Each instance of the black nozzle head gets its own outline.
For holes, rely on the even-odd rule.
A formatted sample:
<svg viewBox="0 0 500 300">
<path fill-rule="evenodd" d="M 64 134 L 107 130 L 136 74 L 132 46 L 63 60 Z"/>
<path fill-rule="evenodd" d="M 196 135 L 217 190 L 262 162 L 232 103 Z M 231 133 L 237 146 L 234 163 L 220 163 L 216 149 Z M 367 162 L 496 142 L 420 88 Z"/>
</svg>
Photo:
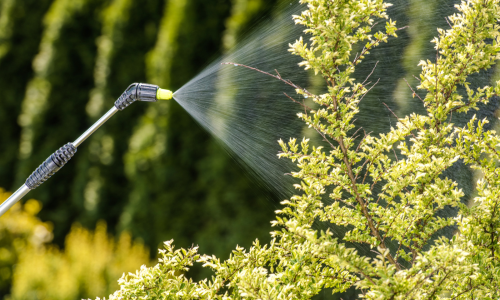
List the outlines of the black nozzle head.
<svg viewBox="0 0 500 300">
<path fill-rule="evenodd" d="M 134 102 L 137 101 L 156 102 L 157 100 L 156 96 L 159 88 L 158 86 L 149 84 L 141 83 L 132 83 L 126 90 L 118 99 L 115 103 L 115 107 L 120 110 L 124 109 Z"/>
</svg>

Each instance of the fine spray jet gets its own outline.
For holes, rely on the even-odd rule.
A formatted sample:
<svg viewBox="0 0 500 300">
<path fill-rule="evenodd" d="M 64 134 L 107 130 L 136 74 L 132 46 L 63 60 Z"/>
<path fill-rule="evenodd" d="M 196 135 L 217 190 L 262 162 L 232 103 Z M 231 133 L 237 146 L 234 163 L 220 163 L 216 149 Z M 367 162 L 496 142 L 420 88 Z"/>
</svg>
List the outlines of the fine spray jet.
<svg viewBox="0 0 500 300">
<path fill-rule="evenodd" d="M 30 191 L 38 187 L 58 171 L 73 157 L 76 152 L 78 147 L 102 125 L 116 113 L 121 110 L 123 110 L 131 104 L 136 101 L 155 102 L 159 100 L 171 100 L 174 94 L 168 90 L 162 89 L 155 85 L 140 83 L 132 83 L 115 102 L 113 107 L 74 142 L 65 145 L 59 149 L 37 168 L 20 188 L 5 201 L 0 206 L 0 217 Z"/>
</svg>

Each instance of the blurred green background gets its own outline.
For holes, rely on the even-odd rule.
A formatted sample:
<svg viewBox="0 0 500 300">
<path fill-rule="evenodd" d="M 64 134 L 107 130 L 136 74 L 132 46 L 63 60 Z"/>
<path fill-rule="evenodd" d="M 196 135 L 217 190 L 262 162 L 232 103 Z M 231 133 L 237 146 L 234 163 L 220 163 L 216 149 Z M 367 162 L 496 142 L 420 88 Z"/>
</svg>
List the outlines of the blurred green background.
<svg viewBox="0 0 500 300">
<path fill-rule="evenodd" d="M 153 265 L 157 250 L 163 241 L 174 239 L 177 247 L 200 245 L 200 253 L 213 254 L 225 259 L 236 245 L 248 247 L 256 238 L 268 242 L 277 201 L 273 196 L 248 176 L 216 141 L 207 133 L 174 101 L 160 103 L 137 103 L 115 116 L 82 145 L 73 159 L 57 174 L 25 199 L 0 219 L 0 296 L 9 299 L 80 299 L 106 296 L 118 287 L 116 282 L 123 272 L 136 271 L 142 264 Z M 21 185 L 34 169 L 59 147 L 74 140 L 107 111 L 131 82 L 147 82 L 176 91 L 214 59 L 232 47 L 259 20 L 269 14 L 278 0 L 0 0 L 0 188 L 0 202 Z M 451 14 L 454 1 L 394 0 L 396 12 L 411 29 L 401 32 L 398 46 L 373 54 L 383 61 L 382 76 L 396 76 L 391 85 L 376 87 L 364 101 L 377 110 L 368 112 L 367 126 L 373 126 L 373 117 L 391 121 L 390 113 L 381 106 L 380 97 L 400 115 L 419 109 L 404 81 L 398 78 L 404 76 L 413 87 L 418 83 L 410 74 L 419 74 L 418 60 L 436 55 L 429 41 L 436 33 L 435 28 L 448 26 L 443 16 Z M 197 266 L 189 273 L 195 280 L 205 278 L 209 273 Z M 470 185 L 470 173 L 463 171 L 462 182 Z M 485 111 L 492 114 L 496 106 Z M 321 297 L 329 298 L 327 290 Z"/>
<path fill-rule="evenodd" d="M 201 252 L 226 257 L 236 245 L 248 246 L 257 238 L 267 242 L 275 207 L 266 191 L 262 190 L 190 116 L 174 101 L 156 104 L 138 103 L 114 117 L 79 148 L 78 152 L 68 165 L 40 188 L 31 192 L 27 198 L 37 199 L 43 207 L 36 216 L 42 221 L 31 220 L 34 225 L 12 231 L 8 225 L 0 225 L 5 234 L 0 235 L 0 263 L 4 252 L 4 262 L 0 267 L 0 296 L 10 295 L 13 275 L 15 279 L 12 296 L 16 299 L 76 299 L 84 297 L 106 296 L 112 288 L 85 288 L 94 285 L 82 279 L 69 292 L 48 292 L 49 281 L 70 276 L 57 275 L 58 270 L 77 258 L 66 259 L 79 239 L 84 247 L 91 247 L 92 243 L 71 236 L 82 235 L 82 226 L 102 235 L 103 228 L 119 242 L 121 232 L 127 232 L 139 243 L 150 249 L 147 257 L 129 258 L 136 263 L 112 273 L 103 267 L 101 271 L 115 275 L 114 279 L 106 279 L 114 289 L 121 272 L 134 271 L 154 257 L 162 242 L 173 238 L 177 247 L 187 247 L 199 243 Z M 262 0 L 0 0 L 0 148 L 0 187 L 14 192 L 41 162 L 62 145 L 75 139 L 112 106 L 117 97 L 133 82 L 148 82 L 174 90 L 178 89 L 221 53 L 233 46 L 236 40 L 264 13 L 270 10 L 275 1 Z M 46 247 L 28 246 L 35 227 L 49 230 L 52 244 Z M 18 256 L 35 250 L 44 253 L 45 259 L 28 260 L 28 255 L 18 264 Z M 55 275 L 37 277 L 29 271 L 29 266 L 42 275 L 44 270 Z M 197 279 L 207 276 L 195 267 L 191 274 Z M 79 259 L 85 262 L 94 261 L 90 254 Z M 24 241 L 14 248 L 14 240 Z"/>
</svg>

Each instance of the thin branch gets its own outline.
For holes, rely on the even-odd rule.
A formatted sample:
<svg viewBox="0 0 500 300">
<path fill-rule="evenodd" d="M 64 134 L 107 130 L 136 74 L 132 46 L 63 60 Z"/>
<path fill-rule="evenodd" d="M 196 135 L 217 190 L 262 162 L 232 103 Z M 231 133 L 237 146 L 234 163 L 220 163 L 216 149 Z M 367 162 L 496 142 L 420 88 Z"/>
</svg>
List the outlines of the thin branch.
<svg viewBox="0 0 500 300">
<path fill-rule="evenodd" d="M 364 133 L 364 137 L 363 138 L 358 145 L 357 149 L 356 147 L 356 151 L 357 153 L 360 148 L 363 142 L 366 138 L 366 137 L 372 133 L 373 132 L 369 132 L 368 135 L 364 129 L 363 128 Z"/>
<path fill-rule="evenodd" d="M 474 286 L 470 286 L 469 288 L 458 294 L 453 298 L 451 299 L 454 300 L 458 298 L 462 295 L 475 289 L 479 287 L 480 286 L 484 285 L 484 283 L 480 283 L 482 284 L 478 284 Z"/>
<path fill-rule="evenodd" d="M 415 289 L 420 288 L 421 285 L 427 280 L 433 276 L 434 276 L 434 272 L 435 273 L 441 269 L 442 268 L 437 268 L 437 269 L 433 271 L 428 275 L 421 280 L 419 280 L 417 284 L 409 291 L 406 293 L 404 298 L 407 299 L 408 299 L 408 297 Z"/>
<path fill-rule="evenodd" d="M 311 93 L 297 85 L 290 81 L 291 80 L 284 79 L 278 74 L 279 75 L 274 75 L 262 70 L 249 66 L 241 64 L 230 62 L 224 62 L 220 64 L 223 65 L 231 65 L 240 66 L 248 69 L 253 70 L 272 77 L 281 81 L 288 85 L 300 90 L 312 97 L 315 97 L 315 95 Z"/>
<path fill-rule="evenodd" d="M 445 19 L 450 27 L 450 28 L 454 28 L 453 27 L 450 23 L 448 17 L 445 17 Z"/>
<path fill-rule="evenodd" d="M 396 159 L 396 162 L 399 163 L 399 160 L 395 150 L 393 146 L 392 149 Z"/>
<path fill-rule="evenodd" d="M 355 136 L 359 131 L 363 129 L 362 127 L 361 127 L 357 129 L 351 137 L 351 138 Z"/>
<path fill-rule="evenodd" d="M 276 68 L 275 71 L 280 79 L 281 78 L 282 78 L 280 74 Z"/>
<path fill-rule="evenodd" d="M 425 105 L 425 103 L 421 97 L 416 93 L 414 89 L 413 89 L 405 78 L 402 79 L 406 82 L 406 83 L 413 93 L 413 96 L 417 96 Z"/>
<path fill-rule="evenodd" d="M 438 67 L 439 57 L 439 52 L 438 43 L 436 43 L 436 61 L 435 66 L 436 84 L 435 88 L 436 90 L 436 94 L 435 96 L 436 102 L 437 104 L 438 96 L 438 85 L 439 81 L 437 67 Z M 445 99 L 444 101 L 446 101 Z"/>
<path fill-rule="evenodd" d="M 327 139 L 326 135 L 319 130 L 316 126 L 313 126 L 314 129 L 323 137 L 324 141 L 325 141 L 333 148 L 331 149 L 335 149 L 335 147 L 331 142 L 331 141 Z M 334 139 L 337 143 L 338 141 Z"/>
<path fill-rule="evenodd" d="M 360 57 L 364 56 L 365 53 L 369 50 L 376 44 L 381 42 L 382 41 L 382 37 L 381 39 L 378 39 L 372 42 L 368 47 L 364 47 L 362 51 L 359 56 L 356 57 L 352 63 L 352 65 L 356 65 Z M 405 27 L 397 28 L 396 31 L 397 31 L 408 28 L 408 26 L 403 26 Z M 389 36 L 387 35 L 389 34 L 385 34 L 385 37 Z"/>
<path fill-rule="evenodd" d="M 421 83 L 421 79 L 419 78 L 414 75 L 412 75 L 413 77 Z"/>
<path fill-rule="evenodd" d="M 380 61 L 377 61 L 371 72 L 362 83 L 363 86 L 364 84 L 370 77 L 374 72 L 379 62 Z"/>
<path fill-rule="evenodd" d="M 399 120 L 399 118 L 390 108 L 386 103 L 382 102 L 382 104 L 384 104 L 389 111 Z M 417 137 L 410 131 L 410 134 L 415 138 Z M 406 127 L 406 124 L 405 126 L 402 122 L 401 124 Z M 407 129 L 409 129 L 408 127 Z"/>
<path fill-rule="evenodd" d="M 374 29 L 372 28 L 377 25 L 377 24 L 381 22 L 376 22 L 370 27 L 370 29 Z"/>
<path fill-rule="evenodd" d="M 434 297 L 436 293 L 439 289 L 444 281 L 445 281 L 448 276 L 449 275 L 453 272 L 451 271 L 449 271 L 449 272 L 445 274 L 445 275 L 441 280 L 436 286 L 432 293 L 429 297 L 429 299 L 434 299 Z"/>
<path fill-rule="evenodd" d="M 377 81 L 377 82 L 374 83 L 363 95 L 360 99 L 359 101 L 361 101 L 367 94 L 369 92 L 377 85 L 380 80 L 380 77 Z"/>
<path fill-rule="evenodd" d="M 300 105 L 306 110 L 313 110 L 301 102 L 296 100 L 287 94 L 285 93 L 283 94 L 294 102 Z"/>
</svg>

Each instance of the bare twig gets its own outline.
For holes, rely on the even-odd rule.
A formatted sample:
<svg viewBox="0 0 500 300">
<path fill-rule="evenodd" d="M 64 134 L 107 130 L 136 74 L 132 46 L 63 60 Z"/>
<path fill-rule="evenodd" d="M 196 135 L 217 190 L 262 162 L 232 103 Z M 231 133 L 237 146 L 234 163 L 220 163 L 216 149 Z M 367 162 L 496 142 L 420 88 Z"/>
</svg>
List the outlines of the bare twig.
<svg viewBox="0 0 500 300">
<path fill-rule="evenodd" d="M 418 95 L 408 82 L 404 77 L 403 79 L 406 83 L 413 93 L 413 96 L 417 96 L 422 102 L 423 103 L 425 103 L 422 98 Z"/>
<path fill-rule="evenodd" d="M 274 75 L 262 70 L 249 66 L 241 64 L 230 62 L 225 62 L 220 64 L 225 65 L 234 65 L 239 66 L 253 70 L 272 77 L 281 81 L 288 85 L 300 90 L 312 97 L 315 97 L 315 95 L 311 93 L 297 85 L 290 81 L 291 80 L 284 79 L 278 74 L 279 75 Z"/>
<path fill-rule="evenodd" d="M 362 51 L 359 56 L 357 55 L 352 63 L 352 65 L 356 65 L 361 56 L 365 56 L 363 55 L 377 43 L 380 43 L 382 39 L 377 39 L 370 44 L 368 48 L 364 47 Z M 408 26 L 406 26 L 402 27 L 395 30 L 397 31 L 408 28 Z M 388 35 L 389 34 L 384 35 L 387 37 Z"/>
<path fill-rule="evenodd" d="M 354 133 L 355 134 L 352 134 L 351 138 L 353 138 L 359 131 L 363 129 L 362 127 L 358 128 Z"/>
<path fill-rule="evenodd" d="M 283 94 L 294 102 L 302 106 L 306 111 L 309 110 L 313 110 L 301 102 L 296 100 L 287 94 L 285 93 Z"/>
<path fill-rule="evenodd" d="M 396 163 L 397 161 L 399 164 L 399 160 L 395 150 L 393 146 L 392 149 L 396 159 Z"/>
<path fill-rule="evenodd" d="M 421 79 L 414 75 L 412 75 L 413 77 L 421 83 Z"/>
<path fill-rule="evenodd" d="M 390 108 L 386 103 L 382 102 L 391 113 L 399 120 L 399 118 Z M 415 138 L 417 137 L 413 134 L 414 133 L 410 131 L 410 134 Z M 406 127 L 403 123 L 400 124 L 402 124 Z"/>
<path fill-rule="evenodd" d="M 282 78 L 280 74 L 276 68 L 275 71 L 280 79 L 281 78 Z"/>
<path fill-rule="evenodd" d="M 371 27 L 370 29 L 374 29 L 372 28 L 377 25 L 379 22 L 375 22 Z"/>
<path fill-rule="evenodd" d="M 453 27 L 450 23 L 448 17 L 445 17 L 445 19 L 450 27 L 450 28 L 454 28 Z"/>
<path fill-rule="evenodd" d="M 380 61 L 377 61 L 371 72 L 362 83 L 363 86 L 364 84 L 370 77 L 374 72 L 374 71 L 376 68 L 379 62 Z"/>
<path fill-rule="evenodd" d="M 363 95 L 360 99 L 359 101 L 361 101 L 368 93 L 369 92 L 377 85 L 380 80 L 380 77 L 377 81 L 377 82 L 374 83 Z"/>
</svg>

